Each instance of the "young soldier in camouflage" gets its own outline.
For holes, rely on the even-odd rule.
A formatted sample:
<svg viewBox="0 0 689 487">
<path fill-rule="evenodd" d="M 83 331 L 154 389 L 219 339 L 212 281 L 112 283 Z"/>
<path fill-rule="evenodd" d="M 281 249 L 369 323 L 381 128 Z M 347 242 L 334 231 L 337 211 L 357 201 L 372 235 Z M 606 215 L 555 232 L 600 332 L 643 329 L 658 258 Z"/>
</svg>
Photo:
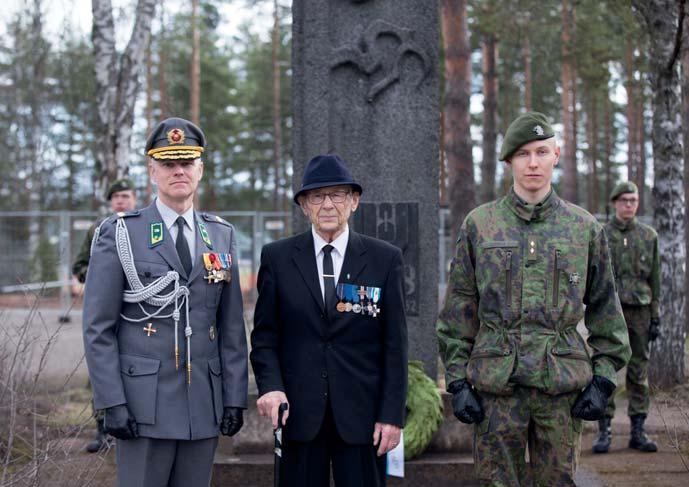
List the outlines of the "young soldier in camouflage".
<svg viewBox="0 0 689 487">
<path fill-rule="evenodd" d="M 633 182 L 621 182 L 612 190 L 611 199 L 615 208 L 615 217 L 604 227 L 609 241 L 618 294 L 627 324 L 632 353 L 626 372 L 626 387 L 629 398 L 628 411 L 631 421 L 631 436 L 628 447 L 647 452 L 657 452 L 657 445 L 644 435 L 644 424 L 649 408 L 648 362 L 650 345 L 659 335 L 659 304 L 660 276 L 658 246 L 658 238 L 654 229 L 638 221 L 635 216 L 639 205 L 638 189 Z M 604 419 L 599 420 L 599 436 L 593 446 L 593 453 L 605 453 L 609 450 L 611 439 L 611 420 L 615 411 L 614 397 L 610 396 Z"/>
<path fill-rule="evenodd" d="M 474 454 L 476 474 L 483 486 L 520 486 L 528 475 L 524 452 L 528 444 L 534 486 L 572 486 L 580 447 L 581 419 L 596 420 L 602 418 L 607 400 L 615 388 L 616 372 L 626 364 L 630 351 L 625 323 L 615 289 L 607 242 L 602 226 L 586 211 L 559 198 L 551 188 L 552 173 L 561 153 L 545 115 L 533 112 L 519 117 L 508 127 L 499 157 L 512 167 L 514 185 L 507 196 L 472 210 L 461 226 L 444 304 L 437 326 L 441 354 L 446 367 L 447 390 L 453 394 L 454 415 L 462 422 L 475 423 Z M 590 353 L 576 327 L 582 317 L 589 332 Z"/>
</svg>

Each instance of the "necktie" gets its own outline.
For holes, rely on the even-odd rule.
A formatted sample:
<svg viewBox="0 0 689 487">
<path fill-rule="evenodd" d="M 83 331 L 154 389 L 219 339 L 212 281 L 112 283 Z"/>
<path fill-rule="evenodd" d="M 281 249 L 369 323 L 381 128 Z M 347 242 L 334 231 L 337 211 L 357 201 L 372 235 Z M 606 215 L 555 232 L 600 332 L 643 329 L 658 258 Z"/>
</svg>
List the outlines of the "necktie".
<svg viewBox="0 0 689 487">
<path fill-rule="evenodd" d="M 323 271 L 324 295 L 324 301 L 326 313 L 331 316 L 336 305 L 337 299 L 335 288 L 335 283 L 334 268 L 331 253 L 334 248 L 332 245 L 327 245 L 323 247 L 324 256 L 323 261 Z"/>
<path fill-rule="evenodd" d="M 184 234 L 184 229 L 185 221 L 183 217 L 179 216 L 176 221 L 178 232 L 175 246 L 182 264 L 187 274 L 187 278 L 189 276 L 192 268 L 192 264 L 190 252 L 188 244 Z"/>
</svg>

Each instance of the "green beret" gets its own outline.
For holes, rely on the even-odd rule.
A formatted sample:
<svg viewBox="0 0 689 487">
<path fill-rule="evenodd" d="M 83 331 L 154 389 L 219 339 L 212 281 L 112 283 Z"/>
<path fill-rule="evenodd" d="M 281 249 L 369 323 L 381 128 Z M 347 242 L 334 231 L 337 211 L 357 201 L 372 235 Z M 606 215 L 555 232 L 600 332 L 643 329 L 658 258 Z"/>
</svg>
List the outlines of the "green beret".
<svg viewBox="0 0 689 487">
<path fill-rule="evenodd" d="M 516 118 L 509 126 L 505 134 L 501 148 L 499 160 L 504 161 L 508 159 L 515 151 L 525 144 L 537 140 L 544 140 L 555 136 L 554 131 L 546 116 L 538 112 L 528 112 Z"/>
<path fill-rule="evenodd" d="M 110 200 L 113 194 L 117 192 L 122 191 L 130 190 L 134 191 L 135 189 L 134 183 L 130 179 L 122 178 L 124 179 L 119 179 L 110 184 L 108 188 L 106 199 Z"/>
<path fill-rule="evenodd" d="M 617 184 L 612 191 L 610 198 L 611 201 L 615 201 L 620 195 L 627 193 L 631 193 L 638 194 L 638 189 L 635 183 L 629 181 L 625 181 Z"/>
</svg>

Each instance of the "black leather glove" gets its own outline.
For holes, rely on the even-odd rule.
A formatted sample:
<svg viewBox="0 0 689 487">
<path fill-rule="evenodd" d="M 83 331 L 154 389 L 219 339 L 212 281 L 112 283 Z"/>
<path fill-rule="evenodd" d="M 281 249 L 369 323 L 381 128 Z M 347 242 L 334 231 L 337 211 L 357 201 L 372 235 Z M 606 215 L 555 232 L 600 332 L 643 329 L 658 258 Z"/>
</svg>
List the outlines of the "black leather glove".
<svg viewBox="0 0 689 487">
<path fill-rule="evenodd" d="M 123 440 L 133 439 L 138 437 L 138 429 L 136 421 L 134 417 L 129 410 L 126 404 L 122 404 L 105 409 L 104 418 L 104 432 L 118 439 Z"/>
<path fill-rule="evenodd" d="M 657 318 L 653 318 L 650 320 L 650 324 L 648 336 L 649 341 L 653 342 L 654 341 L 658 338 L 659 338 L 661 334 L 660 331 L 660 320 Z"/>
<path fill-rule="evenodd" d="M 228 436 L 233 436 L 243 427 L 243 409 L 235 407 L 225 407 L 224 409 L 223 416 L 220 428 L 222 434 Z"/>
<path fill-rule="evenodd" d="M 615 389 L 615 385 L 609 380 L 601 376 L 594 375 L 592 380 L 578 396 L 574 404 L 571 409 L 571 414 L 573 417 L 589 421 L 596 421 L 604 418 L 606 406 L 609 398 Z"/>
<path fill-rule="evenodd" d="M 459 380 L 451 383 L 447 388 L 448 392 L 453 394 L 452 402 L 454 415 L 460 421 L 467 424 L 478 423 L 482 422 L 484 418 L 484 412 L 482 407 L 480 398 L 470 384 L 465 380 Z"/>
</svg>

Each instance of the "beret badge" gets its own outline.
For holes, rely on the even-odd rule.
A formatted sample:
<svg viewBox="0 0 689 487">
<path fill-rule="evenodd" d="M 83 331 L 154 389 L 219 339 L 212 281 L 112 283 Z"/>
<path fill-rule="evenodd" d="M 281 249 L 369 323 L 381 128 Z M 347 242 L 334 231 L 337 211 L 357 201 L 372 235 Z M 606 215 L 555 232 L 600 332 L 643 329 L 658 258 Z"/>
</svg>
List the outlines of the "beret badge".
<svg viewBox="0 0 689 487">
<path fill-rule="evenodd" d="M 542 126 L 540 125 L 536 125 L 533 127 L 533 131 L 536 135 L 541 136 L 545 135 L 544 134 L 544 130 Z"/>
</svg>

